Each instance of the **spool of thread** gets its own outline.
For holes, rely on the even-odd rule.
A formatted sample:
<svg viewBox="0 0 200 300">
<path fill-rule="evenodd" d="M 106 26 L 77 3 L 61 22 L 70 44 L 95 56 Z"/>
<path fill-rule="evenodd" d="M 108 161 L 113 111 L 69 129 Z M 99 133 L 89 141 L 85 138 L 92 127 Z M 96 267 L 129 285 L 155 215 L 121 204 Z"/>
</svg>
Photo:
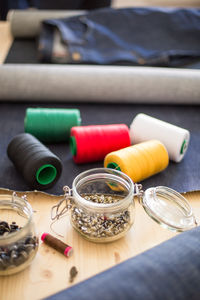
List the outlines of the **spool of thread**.
<svg viewBox="0 0 200 300">
<path fill-rule="evenodd" d="M 54 185 L 59 178 L 61 174 L 62 170 L 62 165 L 60 159 L 55 155 L 46 147 L 38 140 L 33 136 L 26 133 L 22 133 L 13 138 L 9 144 L 7 150 L 7 154 L 10 159 L 14 164 L 17 169 L 22 175 L 27 183 L 31 188 L 35 188 L 40 190 L 49 188 Z"/>
<path fill-rule="evenodd" d="M 25 132 L 33 135 L 39 139 L 40 141 L 49 143 L 52 142 L 64 142 L 69 140 L 71 127 L 75 126 L 79 126 L 81 123 L 80 111 L 77 109 L 66 109 L 60 108 L 62 109 L 54 108 L 29 108 L 26 110 L 26 114 L 24 122 Z"/>
<path fill-rule="evenodd" d="M 139 182 L 147 178 L 164 170 L 168 166 L 169 160 L 168 153 L 164 145 L 160 141 L 154 140 L 149 141 L 145 142 L 132 146 L 110 153 L 105 157 L 104 163 L 104 167 L 108 168 L 112 168 L 123 172 L 129 176 L 134 182 Z"/>
<path fill-rule="evenodd" d="M 72 247 L 66 244 L 55 237 L 47 233 L 43 233 L 41 237 L 41 239 L 44 243 L 53 248 L 62 254 L 63 254 L 68 257 L 72 255 L 73 254 L 73 250 Z"/>
<path fill-rule="evenodd" d="M 190 134 L 188 130 L 182 128 L 160 120 L 149 116 L 145 114 L 141 113 L 136 116 L 133 120 L 130 126 L 131 143 L 134 144 L 140 143 L 152 139 L 156 139 L 161 141 L 165 146 L 168 152 L 170 160 L 177 162 L 181 161 L 186 153 L 188 146 L 190 138 Z"/>
<path fill-rule="evenodd" d="M 130 146 L 130 136 L 128 127 L 124 124 L 113 124 L 111 125 L 98 125 L 84 126 L 74 127 L 71 129 L 70 146 L 71 151 L 73 155 L 73 158 L 76 163 L 85 163 L 103 160 L 106 154 L 110 153 L 112 151 L 120 149 L 126 147 Z"/>
</svg>

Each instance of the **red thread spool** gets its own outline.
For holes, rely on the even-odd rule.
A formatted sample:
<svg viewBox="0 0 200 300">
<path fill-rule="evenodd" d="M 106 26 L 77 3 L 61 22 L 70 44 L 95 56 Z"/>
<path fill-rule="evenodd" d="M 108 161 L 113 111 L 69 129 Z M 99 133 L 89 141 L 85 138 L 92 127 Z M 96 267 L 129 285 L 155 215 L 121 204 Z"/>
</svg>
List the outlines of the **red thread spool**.
<svg viewBox="0 0 200 300">
<path fill-rule="evenodd" d="M 124 124 L 114 124 L 110 125 L 99 125 L 81 126 L 71 127 L 70 148 L 73 155 L 73 158 L 76 163 L 85 163 L 103 160 L 106 155 L 111 152 L 117 150 L 130 146 L 130 136 L 128 126 Z"/>
</svg>

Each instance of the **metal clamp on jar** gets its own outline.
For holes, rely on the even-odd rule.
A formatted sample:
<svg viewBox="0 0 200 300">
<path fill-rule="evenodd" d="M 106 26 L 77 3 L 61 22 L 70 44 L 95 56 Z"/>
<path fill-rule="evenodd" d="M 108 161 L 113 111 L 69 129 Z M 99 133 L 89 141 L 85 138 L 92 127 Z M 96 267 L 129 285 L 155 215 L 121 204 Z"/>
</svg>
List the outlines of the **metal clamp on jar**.
<svg viewBox="0 0 200 300">
<path fill-rule="evenodd" d="M 0 275 L 8 275 L 13 274 L 22 270 L 28 266 L 31 262 L 35 256 L 38 248 L 38 238 L 36 235 L 35 228 L 32 217 L 33 212 L 31 206 L 26 200 L 26 196 L 19 197 L 14 193 L 11 195 L 0 195 L 0 262 Z"/>
<path fill-rule="evenodd" d="M 72 190 L 68 187 L 64 187 L 66 205 L 66 209 L 70 209 L 70 218 L 72 226 L 85 238 L 93 242 L 97 242 L 101 243 L 114 241 L 124 236 L 131 227 L 134 222 L 135 211 L 134 198 L 136 195 L 149 216 L 163 226 L 176 231 L 184 231 L 196 226 L 197 223 L 190 206 L 187 200 L 179 193 L 167 187 L 160 187 L 150 188 L 143 192 L 141 184 L 134 184 L 132 180 L 125 174 L 120 171 L 107 168 L 98 168 L 86 171 L 78 175 L 74 180 L 72 186 Z M 58 209 L 56 214 L 58 215 Z"/>
</svg>

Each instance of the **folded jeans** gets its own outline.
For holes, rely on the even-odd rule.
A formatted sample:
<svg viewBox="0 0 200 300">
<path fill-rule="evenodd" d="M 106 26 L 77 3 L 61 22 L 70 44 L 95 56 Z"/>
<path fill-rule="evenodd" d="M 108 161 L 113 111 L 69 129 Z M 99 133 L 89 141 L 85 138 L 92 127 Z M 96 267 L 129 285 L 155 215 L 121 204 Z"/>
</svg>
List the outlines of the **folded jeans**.
<svg viewBox="0 0 200 300">
<path fill-rule="evenodd" d="M 160 8 L 125 8 L 119 9 L 106 8 L 99 9 L 83 15 L 60 19 L 47 20 L 43 22 L 39 39 L 39 57 L 40 61 L 48 63 L 93 64 L 112 64 L 135 65 L 160 66 L 177 67 L 200 60 L 200 9 Z"/>
</svg>

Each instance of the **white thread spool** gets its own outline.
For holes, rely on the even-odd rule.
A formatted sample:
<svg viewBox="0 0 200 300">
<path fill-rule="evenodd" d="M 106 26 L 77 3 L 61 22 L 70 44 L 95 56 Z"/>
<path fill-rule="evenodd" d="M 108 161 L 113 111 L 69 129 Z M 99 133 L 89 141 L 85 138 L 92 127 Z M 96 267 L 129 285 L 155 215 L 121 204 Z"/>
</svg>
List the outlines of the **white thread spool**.
<svg viewBox="0 0 200 300">
<path fill-rule="evenodd" d="M 140 143 L 152 139 L 156 139 L 161 141 L 165 146 L 168 152 L 170 160 L 177 162 L 180 162 L 183 158 L 187 150 L 190 138 L 190 134 L 188 130 L 182 128 L 160 120 L 149 116 L 140 112 L 133 120 L 130 126 L 130 131 L 131 143 L 134 144 Z"/>
</svg>

